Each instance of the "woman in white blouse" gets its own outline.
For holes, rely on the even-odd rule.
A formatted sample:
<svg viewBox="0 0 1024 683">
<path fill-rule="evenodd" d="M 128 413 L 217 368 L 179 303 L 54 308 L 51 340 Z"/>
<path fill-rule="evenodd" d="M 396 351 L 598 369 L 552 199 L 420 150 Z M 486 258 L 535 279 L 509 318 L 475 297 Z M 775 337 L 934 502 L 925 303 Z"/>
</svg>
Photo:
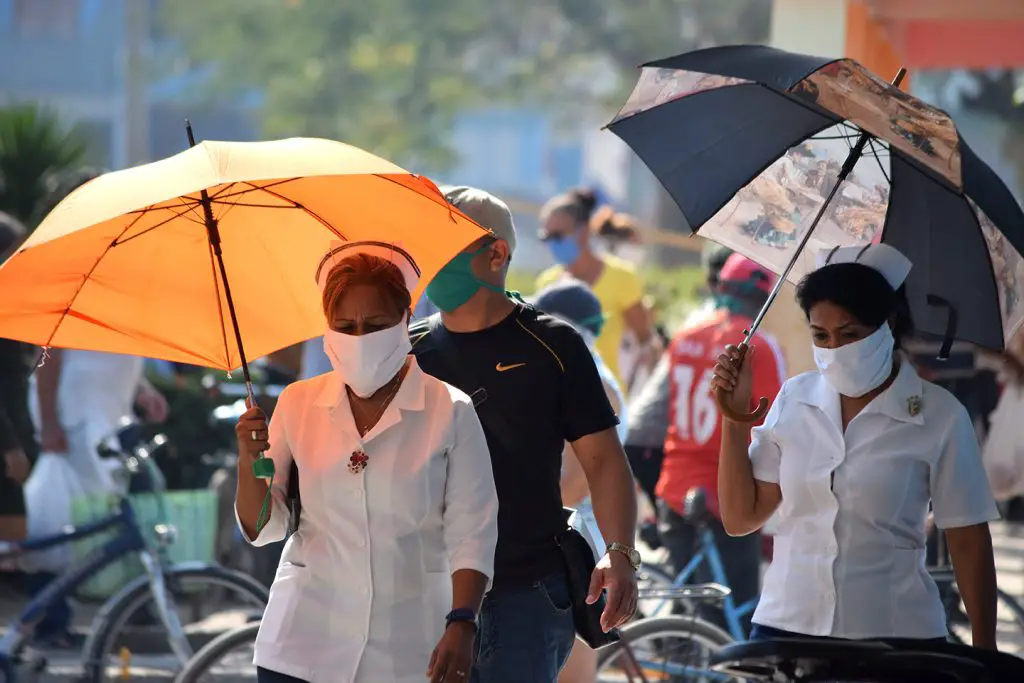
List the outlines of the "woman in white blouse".
<svg viewBox="0 0 1024 683">
<path fill-rule="evenodd" d="M 423 373 L 411 355 L 407 328 L 411 295 L 420 277 L 413 259 L 395 245 L 371 242 L 338 243 L 325 257 L 317 273 L 327 324 L 324 345 L 334 371 L 290 385 L 281 395 L 269 428 L 258 408 L 245 413 L 237 427 L 240 456 L 236 510 L 240 528 L 255 546 L 282 540 L 288 529 L 287 481 L 293 461 L 299 474 L 301 516 L 285 547 L 256 642 L 255 660 L 260 683 L 307 681 L 311 683 L 466 683 L 470 675 L 478 611 L 492 572 L 497 532 L 497 501 L 486 440 L 471 401 L 464 393 Z M 269 487 L 253 475 L 253 461 L 263 451 L 275 464 L 269 519 L 261 530 L 256 527 Z"/>
<path fill-rule="evenodd" d="M 949 392 L 920 378 L 909 362 L 898 353 L 900 339 L 910 331 L 909 306 L 902 286 L 912 265 L 901 253 L 886 245 L 841 248 L 819 254 L 819 268 L 805 278 L 798 289 L 798 300 L 809 321 L 818 370 L 787 380 L 760 428 L 724 420 L 719 485 L 723 525 L 730 534 L 742 535 L 757 530 L 778 510 L 773 558 L 753 620 L 753 638 L 805 636 L 850 639 L 900 639 L 943 640 L 948 632 L 936 585 L 925 569 L 925 521 L 931 504 L 936 525 L 945 530 L 958 585 L 971 622 L 974 646 L 995 649 L 995 570 L 988 522 L 998 517 L 968 412 Z M 748 411 L 751 402 L 750 361 L 736 369 L 737 349 L 729 346 L 719 358 L 714 385 L 730 393 L 732 407 Z"/>
</svg>

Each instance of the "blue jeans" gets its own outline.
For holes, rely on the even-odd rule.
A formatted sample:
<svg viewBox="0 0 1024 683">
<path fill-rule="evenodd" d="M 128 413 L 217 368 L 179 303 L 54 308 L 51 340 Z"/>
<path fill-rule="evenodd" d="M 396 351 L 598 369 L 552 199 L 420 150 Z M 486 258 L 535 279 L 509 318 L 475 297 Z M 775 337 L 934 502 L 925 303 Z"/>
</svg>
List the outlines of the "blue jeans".
<svg viewBox="0 0 1024 683">
<path fill-rule="evenodd" d="M 575 637 L 569 589 L 564 573 L 556 573 L 527 586 L 500 587 L 488 593 L 484 600 L 479 620 L 476 664 L 471 679 L 472 683 L 556 683 L 559 673 L 570 653 Z"/>
</svg>

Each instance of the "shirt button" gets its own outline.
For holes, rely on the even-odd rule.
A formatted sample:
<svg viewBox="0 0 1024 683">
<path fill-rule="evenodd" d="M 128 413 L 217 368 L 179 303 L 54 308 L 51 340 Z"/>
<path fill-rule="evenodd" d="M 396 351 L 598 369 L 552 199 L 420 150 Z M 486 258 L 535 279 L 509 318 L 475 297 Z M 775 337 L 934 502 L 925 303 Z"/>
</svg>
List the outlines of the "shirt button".
<svg viewBox="0 0 1024 683">
<path fill-rule="evenodd" d="M 356 543 L 357 547 L 361 547 L 361 548 L 366 546 L 366 542 L 364 539 L 360 538 L 356 540 Z"/>
<path fill-rule="evenodd" d="M 368 590 L 365 586 L 361 586 L 359 589 L 359 593 L 363 595 L 364 595 L 368 594 Z"/>
<path fill-rule="evenodd" d="M 353 496 L 358 499 L 362 497 L 362 491 L 358 489 L 354 489 L 356 490 L 353 490 Z"/>
</svg>

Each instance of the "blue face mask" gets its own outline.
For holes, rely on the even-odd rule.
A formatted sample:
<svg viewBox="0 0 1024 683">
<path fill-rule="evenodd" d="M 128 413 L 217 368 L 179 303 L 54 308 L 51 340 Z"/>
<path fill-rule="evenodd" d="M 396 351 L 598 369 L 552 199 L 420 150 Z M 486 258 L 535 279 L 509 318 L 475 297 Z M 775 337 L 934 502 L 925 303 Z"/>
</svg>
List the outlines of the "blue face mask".
<svg viewBox="0 0 1024 683">
<path fill-rule="evenodd" d="M 576 262 L 580 255 L 580 247 L 574 235 L 553 237 L 546 243 L 553 258 L 560 264 L 564 266 L 568 266 Z"/>
<path fill-rule="evenodd" d="M 471 299 L 482 286 L 498 293 L 505 293 L 502 289 L 478 279 L 472 272 L 472 262 L 475 257 L 485 251 L 489 247 L 485 246 L 476 251 L 460 253 L 441 269 L 425 289 L 425 293 L 429 300 L 443 312 L 450 313 L 463 305 Z"/>
</svg>

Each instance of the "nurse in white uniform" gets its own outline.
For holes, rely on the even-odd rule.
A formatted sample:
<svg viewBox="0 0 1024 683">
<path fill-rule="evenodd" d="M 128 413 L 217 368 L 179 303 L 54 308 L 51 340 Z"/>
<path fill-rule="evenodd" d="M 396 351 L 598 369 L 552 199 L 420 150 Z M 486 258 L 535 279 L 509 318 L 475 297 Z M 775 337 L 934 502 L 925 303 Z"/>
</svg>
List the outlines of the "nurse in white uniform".
<svg viewBox="0 0 1024 683">
<path fill-rule="evenodd" d="M 325 374 L 290 385 L 281 395 L 269 428 L 258 409 L 247 412 L 237 426 L 240 454 L 236 510 L 240 528 L 255 546 L 283 540 L 290 518 L 285 496 L 291 464 L 298 466 L 301 518 L 285 547 L 256 642 L 255 660 L 259 682 L 362 683 L 467 683 L 471 670 L 478 611 L 492 572 L 497 533 L 497 501 L 487 444 L 471 400 L 461 391 L 423 373 L 409 353 L 408 322 L 411 294 L 419 280 L 419 268 L 401 248 L 379 243 L 353 242 L 335 244 L 317 272 L 327 324 L 324 345 L 334 369 Z M 261 530 L 257 525 L 268 487 L 251 471 L 255 456 L 263 450 L 275 462 L 269 520 Z"/>
<path fill-rule="evenodd" d="M 835 249 L 818 255 L 819 269 L 807 276 L 798 288 L 798 300 L 809 321 L 818 371 L 802 374 L 785 382 L 761 428 L 724 420 L 719 489 L 723 522 L 728 533 L 740 535 L 755 531 L 778 510 L 774 555 L 753 620 L 753 638 L 805 636 L 850 639 L 913 639 L 942 641 L 948 633 L 936 585 L 925 569 L 925 521 L 931 504 L 936 525 L 945 530 L 958 585 L 970 619 L 974 646 L 995 649 L 995 570 L 988 522 L 998 517 L 968 412 L 948 391 L 922 379 L 898 351 L 900 340 L 910 331 L 909 306 L 902 286 L 912 266 L 902 254 L 887 245 Z M 747 411 L 751 398 L 749 361 L 736 370 L 737 349 L 731 347 L 718 360 L 715 385 L 731 393 L 732 407 Z"/>
</svg>

